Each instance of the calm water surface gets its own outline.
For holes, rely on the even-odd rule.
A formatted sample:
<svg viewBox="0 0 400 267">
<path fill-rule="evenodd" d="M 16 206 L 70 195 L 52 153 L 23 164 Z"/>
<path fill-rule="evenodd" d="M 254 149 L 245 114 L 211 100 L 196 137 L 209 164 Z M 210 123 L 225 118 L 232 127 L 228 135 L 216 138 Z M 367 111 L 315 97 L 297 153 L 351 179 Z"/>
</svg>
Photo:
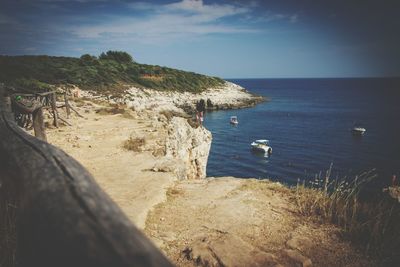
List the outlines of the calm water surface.
<svg viewBox="0 0 400 267">
<path fill-rule="evenodd" d="M 205 126 L 214 134 L 207 169 L 207 176 L 226 176 L 268 178 L 292 184 L 297 182 L 297 179 L 314 179 L 315 174 L 328 169 L 333 162 L 333 175 L 338 176 L 352 176 L 376 167 L 382 183 L 389 181 L 392 174 L 400 175 L 400 79 L 241 79 L 243 80 L 231 80 L 254 93 L 268 97 L 270 101 L 260 104 L 253 108 L 237 110 L 210 112 L 206 115 Z M 257 139 L 269 139 L 274 153 L 268 158 L 252 153 L 250 143 Z M 350 130 L 356 122 L 367 129 L 366 134 L 361 137 L 354 137 Z M 230 115 L 238 115 L 239 125 L 235 127 L 229 124 Z"/>
</svg>

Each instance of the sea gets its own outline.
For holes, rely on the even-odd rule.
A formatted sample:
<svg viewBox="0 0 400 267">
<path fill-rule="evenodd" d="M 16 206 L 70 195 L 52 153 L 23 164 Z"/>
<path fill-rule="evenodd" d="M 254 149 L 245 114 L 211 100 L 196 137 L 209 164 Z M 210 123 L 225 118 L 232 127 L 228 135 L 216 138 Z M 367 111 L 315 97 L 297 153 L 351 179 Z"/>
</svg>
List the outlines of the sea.
<svg viewBox="0 0 400 267">
<path fill-rule="evenodd" d="M 313 181 L 316 177 L 323 176 L 331 166 L 331 178 L 340 179 L 350 179 L 367 171 L 372 171 L 378 175 L 378 182 L 383 186 L 389 184 L 394 174 L 400 179 L 400 78 L 341 78 L 339 79 L 234 79 L 230 81 L 240 85 L 252 93 L 266 97 L 267 101 L 250 108 L 234 110 L 207 112 L 204 124 L 212 133 L 213 138 L 207 168 L 207 177 L 231 176 L 245 178 L 269 179 L 291 185 L 295 184 L 299 181 Z M 250 145 L 255 139 L 268 139 L 273 150 L 269 157 L 252 151 Z M 351 130 L 355 125 L 364 127 L 366 131 L 363 136 L 354 136 Z M 236 127 L 229 123 L 230 116 L 237 116 L 239 123 Z"/>
</svg>

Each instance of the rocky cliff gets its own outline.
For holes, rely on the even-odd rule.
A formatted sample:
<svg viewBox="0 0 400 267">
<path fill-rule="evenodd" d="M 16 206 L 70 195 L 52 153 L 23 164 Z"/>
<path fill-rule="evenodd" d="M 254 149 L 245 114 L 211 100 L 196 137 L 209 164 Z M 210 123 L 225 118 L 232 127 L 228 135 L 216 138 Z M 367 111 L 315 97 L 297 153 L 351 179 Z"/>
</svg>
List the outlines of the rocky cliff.
<svg viewBox="0 0 400 267">
<path fill-rule="evenodd" d="M 210 132 L 203 127 L 194 128 L 188 123 L 186 119 L 179 117 L 173 117 L 166 126 L 168 132 L 165 143 L 165 156 L 161 161 L 156 163 L 154 169 L 158 171 L 169 171 L 174 173 L 179 180 L 190 179 L 201 179 L 206 177 L 206 170 L 207 162 L 211 145 L 212 136 Z"/>
</svg>

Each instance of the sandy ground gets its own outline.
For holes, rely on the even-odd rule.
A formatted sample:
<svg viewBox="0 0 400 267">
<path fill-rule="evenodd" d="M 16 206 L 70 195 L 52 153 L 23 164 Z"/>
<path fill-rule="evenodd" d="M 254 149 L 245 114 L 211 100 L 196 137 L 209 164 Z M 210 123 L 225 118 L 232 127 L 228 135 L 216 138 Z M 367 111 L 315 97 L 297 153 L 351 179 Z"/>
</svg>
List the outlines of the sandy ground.
<svg viewBox="0 0 400 267">
<path fill-rule="evenodd" d="M 69 120 L 73 125 L 48 130 L 48 141 L 61 148 L 83 164 L 93 175 L 100 185 L 122 209 L 132 221 L 150 237 L 177 266 L 368 266 L 372 264 L 340 237 L 340 231 L 332 226 L 317 224 L 299 215 L 291 199 L 292 193 L 288 188 L 276 183 L 251 179 L 240 179 L 232 177 L 179 181 L 169 172 L 155 172 L 149 171 L 162 156 L 153 153 L 162 145 L 167 133 L 162 124 L 155 119 L 154 113 L 129 112 L 123 115 L 102 115 L 95 113 L 96 106 L 89 102 L 77 109 L 85 118 L 74 116 Z M 147 144 L 141 152 L 125 151 L 121 144 L 130 137 L 145 137 Z"/>
<path fill-rule="evenodd" d="M 99 184 L 122 209 L 139 228 L 143 229 L 148 211 L 155 205 L 166 199 L 166 190 L 175 178 L 168 173 L 150 171 L 157 159 L 152 153 L 156 149 L 151 144 L 156 144 L 157 140 L 162 140 L 166 133 L 162 131 L 163 127 L 158 127 L 157 122 L 149 119 L 145 113 L 140 118 L 133 112 L 127 116 L 119 114 L 113 115 L 100 115 L 95 113 L 96 106 L 85 106 L 78 109 L 85 118 L 75 116 L 71 119 L 73 126 L 67 126 L 57 129 L 50 129 L 47 134 L 49 143 L 54 144 L 76 159 L 89 170 Z M 139 137 L 146 137 L 146 141 L 149 145 L 141 153 L 124 150 L 123 144 L 130 136 Z"/>
</svg>

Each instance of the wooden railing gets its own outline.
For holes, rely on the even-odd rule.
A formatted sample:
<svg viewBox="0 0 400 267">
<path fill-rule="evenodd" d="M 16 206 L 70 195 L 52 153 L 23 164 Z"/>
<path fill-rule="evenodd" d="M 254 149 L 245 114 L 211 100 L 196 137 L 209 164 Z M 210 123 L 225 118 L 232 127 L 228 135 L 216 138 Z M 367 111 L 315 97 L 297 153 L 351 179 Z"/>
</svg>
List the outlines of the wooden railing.
<svg viewBox="0 0 400 267">
<path fill-rule="evenodd" d="M 7 103 L 4 99 L 4 93 L 0 91 L 0 233 L 4 236 L 0 236 L 0 266 L 8 266 L 12 264 L 18 266 L 97 266 L 171 266 L 171 264 L 161 252 L 135 227 L 112 200 L 104 193 L 84 167 L 61 150 L 28 134 L 14 123 Z"/>
</svg>

